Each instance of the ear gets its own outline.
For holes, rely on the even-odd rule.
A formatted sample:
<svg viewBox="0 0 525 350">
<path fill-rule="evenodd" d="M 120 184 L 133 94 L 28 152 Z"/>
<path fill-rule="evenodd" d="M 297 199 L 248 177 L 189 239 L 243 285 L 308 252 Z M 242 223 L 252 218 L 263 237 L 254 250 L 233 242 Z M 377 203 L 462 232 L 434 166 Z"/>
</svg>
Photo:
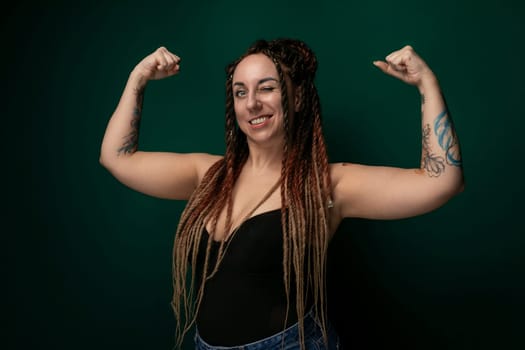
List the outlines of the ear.
<svg viewBox="0 0 525 350">
<path fill-rule="evenodd" d="M 303 91 L 302 87 L 298 87 L 295 89 L 294 96 L 294 104 L 295 112 L 299 112 L 301 110 L 303 98 Z"/>
</svg>

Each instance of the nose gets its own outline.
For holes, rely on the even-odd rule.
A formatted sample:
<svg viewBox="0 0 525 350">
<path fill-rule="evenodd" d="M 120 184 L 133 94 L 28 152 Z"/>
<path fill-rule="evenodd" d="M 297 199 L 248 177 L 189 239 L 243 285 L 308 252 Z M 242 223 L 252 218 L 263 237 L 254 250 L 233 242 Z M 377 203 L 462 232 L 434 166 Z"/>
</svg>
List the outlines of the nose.
<svg viewBox="0 0 525 350">
<path fill-rule="evenodd" d="M 247 101 L 247 105 L 246 105 L 249 110 L 256 110 L 261 107 L 260 101 L 258 95 L 256 91 L 252 91 L 248 94 Z"/>
</svg>

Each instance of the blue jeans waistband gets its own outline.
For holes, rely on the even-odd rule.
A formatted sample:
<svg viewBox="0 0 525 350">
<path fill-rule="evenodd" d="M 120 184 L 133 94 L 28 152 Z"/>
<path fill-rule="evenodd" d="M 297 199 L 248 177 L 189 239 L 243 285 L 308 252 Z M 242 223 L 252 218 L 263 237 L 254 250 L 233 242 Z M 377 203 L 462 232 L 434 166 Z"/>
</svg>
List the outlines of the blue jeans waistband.
<svg viewBox="0 0 525 350">
<path fill-rule="evenodd" d="M 269 337 L 247 344 L 235 346 L 216 346 L 206 343 L 200 336 L 197 329 L 195 335 L 195 350 L 258 350 L 271 349 L 300 350 L 298 322 L 295 324 L 284 330 Z M 305 316 L 304 320 L 305 338 L 305 345 L 307 350 L 335 350 L 339 348 L 339 339 L 334 329 L 329 323 L 328 328 L 328 347 L 324 342 L 321 329 L 313 314 L 313 310 L 310 310 Z"/>
</svg>

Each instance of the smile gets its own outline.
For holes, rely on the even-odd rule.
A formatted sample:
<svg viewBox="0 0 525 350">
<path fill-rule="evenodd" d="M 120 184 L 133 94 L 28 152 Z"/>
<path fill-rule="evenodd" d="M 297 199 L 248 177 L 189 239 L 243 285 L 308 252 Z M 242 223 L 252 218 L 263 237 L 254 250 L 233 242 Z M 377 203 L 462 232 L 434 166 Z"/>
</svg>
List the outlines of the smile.
<svg viewBox="0 0 525 350">
<path fill-rule="evenodd" d="M 270 119 L 271 116 L 262 116 L 258 117 L 249 121 L 250 124 L 253 125 L 258 125 L 262 124 L 269 119 Z"/>
</svg>

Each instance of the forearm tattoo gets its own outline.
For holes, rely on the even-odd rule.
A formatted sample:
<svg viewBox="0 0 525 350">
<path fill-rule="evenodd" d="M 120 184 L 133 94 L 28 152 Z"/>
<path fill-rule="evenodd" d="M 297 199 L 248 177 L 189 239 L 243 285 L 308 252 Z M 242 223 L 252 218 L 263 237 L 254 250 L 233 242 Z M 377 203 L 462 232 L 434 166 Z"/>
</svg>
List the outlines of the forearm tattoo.
<svg viewBox="0 0 525 350">
<path fill-rule="evenodd" d="M 426 124 L 423 128 L 422 133 L 422 150 L 421 169 L 426 170 L 427 174 L 432 177 L 439 177 L 445 170 L 445 161 L 443 157 L 435 155 L 432 153 L 429 140 L 431 132 L 430 124 Z"/>
<path fill-rule="evenodd" d="M 437 116 L 434 124 L 434 128 L 435 134 L 438 138 L 438 142 L 441 147 L 445 152 L 446 162 L 450 165 L 457 166 L 461 166 L 461 158 L 459 145 L 458 140 L 452 120 L 448 116 L 447 110 L 445 110 Z"/>
<path fill-rule="evenodd" d="M 136 103 L 135 107 L 133 111 L 133 115 L 130 124 L 131 130 L 128 135 L 125 136 L 123 145 L 118 149 L 118 154 L 129 154 L 133 153 L 137 150 L 138 146 L 139 131 L 142 113 L 142 109 L 144 97 L 144 88 L 136 90 Z"/>
<path fill-rule="evenodd" d="M 458 140 L 452 120 L 449 117 L 447 109 L 446 109 L 438 115 L 434 122 L 434 133 L 437 138 L 438 144 L 445 153 L 445 157 L 438 156 L 432 153 L 430 143 L 431 129 L 430 124 L 426 124 L 423 128 L 422 135 L 422 146 L 423 152 L 421 168 L 427 171 L 427 174 L 432 177 L 439 177 L 445 170 L 445 164 L 461 167 L 461 158 L 459 144 Z M 424 103 L 424 96 L 422 96 L 422 103 Z"/>
</svg>

